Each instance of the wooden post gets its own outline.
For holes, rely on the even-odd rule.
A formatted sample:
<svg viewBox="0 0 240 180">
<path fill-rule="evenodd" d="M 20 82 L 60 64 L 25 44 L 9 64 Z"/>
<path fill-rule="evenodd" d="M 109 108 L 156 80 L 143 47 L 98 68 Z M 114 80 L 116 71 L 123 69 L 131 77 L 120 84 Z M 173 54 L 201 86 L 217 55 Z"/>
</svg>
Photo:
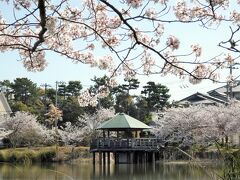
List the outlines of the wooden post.
<svg viewBox="0 0 240 180">
<path fill-rule="evenodd" d="M 139 153 L 136 153 L 137 159 L 137 164 L 140 164 Z"/>
<path fill-rule="evenodd" d="M 152 152 L 152 161 L 154 165 L 155 163 L 155 152 Z"/>
<path fill-rule="evenodd" d="M 103 136 L 104 140 L 106 136 L 105 134 L 105 130 L 103 130 Z"/>
<path fill-rule="evenodd" d="M 107 162 L 109 166 L 110 164 L 110 152 L 107 152 Z"/>
<path fill-rule="evenodd" d="M 107 134 L 109 139 L 110 135 L 110 131 L 108 129 L 108 133 Z"/>
<path fill-rule="evenodd" d="M 103 152 L 103 174 L 105 177 L 106 173 L 106 152 Z"/>
<path fill-rule="evenodd" d="M 102 163 L 102 152 L 99 152 L 99 164 L 101 167 Z"/>
<path fill-rule="evenodd" d="M 134 162 L 134 152 L 130 152 L 130 163 L 133 164 Z"/>
<path fill-rule="evenodd" d="M 127 152 L 127 164 L 130 164 L 130 152 Z"/>
<path fill-rule="evenodd" d="M 144 154 L 143 161 L 145 165 L 146 162 L 146 152 L 144 150 L 143 156 Z"/>
<path fill-rule="evenodd" d="M 104 167 L 106 164 L 106 154 L 107 153 L 103 152 L 103 163 Z"/>
<path fill-rule="evenodd" d="M 93 152 L 93 164 L 95 167 L 95 152 Z"/>
<path fill-rule="evenodd" d="M 107 175 L 110 176 L 110 152 L 107 152 Z"/>
<path fill-rule="evenodd" d="M 118 164 L 118 159 L 116 151 L 114 154 L 115 164 Z"/>
<path fill-rule="evenodd" d="M 145 151 L 144 152 L 144 159 L 143 157 L 144 161 L 143 165 L 144 167 L 144 171 L 146 174 L 146 170 L 147 158 L 146 160 L 147 156 L 147 155 Z"/>
</svg>

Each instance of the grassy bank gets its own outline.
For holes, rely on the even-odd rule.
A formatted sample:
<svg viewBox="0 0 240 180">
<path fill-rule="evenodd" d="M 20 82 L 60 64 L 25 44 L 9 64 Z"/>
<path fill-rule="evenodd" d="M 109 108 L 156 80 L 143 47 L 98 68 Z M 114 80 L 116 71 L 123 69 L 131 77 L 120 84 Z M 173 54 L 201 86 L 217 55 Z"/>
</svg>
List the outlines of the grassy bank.
<svg viewBox="0 0 240 180">
<path fill-rule="evenodd" d="M 79 158 L 81 158 L 85 159 L 90 157 L 89 148 L 87 147 L 65 147 L 51 146 L 53 147 L 48 147 L 28 148 L 18 148 L 4 149 L 0 150 L 0 162 L 22 163 L 26 163 L 24 164 L 35 162 L 56 162 L 67 161 Z"/>
</svg>

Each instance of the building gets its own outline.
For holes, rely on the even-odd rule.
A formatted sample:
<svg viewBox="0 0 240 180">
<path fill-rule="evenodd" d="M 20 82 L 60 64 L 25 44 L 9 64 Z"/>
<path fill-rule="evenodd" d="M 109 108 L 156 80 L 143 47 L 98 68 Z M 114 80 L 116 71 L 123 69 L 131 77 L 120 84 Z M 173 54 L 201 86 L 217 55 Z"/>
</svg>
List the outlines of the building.
<svg viewBox="0 0 240 180">
<path fill-rule="evenodd" d="M 12 113 L 11 109 L 7 101 L 7 100 L 2 92 L 0 92 L 0 116 L 4 116 L 8 115 Z"/>
<path fill-rule="evenodd" d="M 213 96 L 209 94 L 207 94 L 196 92 L 198 93 L 195 93 L 187 97 L 182 99 L 183 100 L 178 101 L 178 104 L 181 105 L 185 106 L 196 105 L 202 104 L 207 105 L 215 105 L 221 103 L 219 104 L 223 104 L 227 103 L 227 101 Z"/>
<path fill-rule="evenodd" d="M 208 93 L 202 93 L 198 92 L 193 94 L 178 101 L 179 104 L 184 106 L 195 105 L 203 104 L 206 105 L 227 104 L 229 101 L 230 97 L 237 100 L 240 100 L 240 81 L 237 81 L 235 86 L 233 86 L 230 92 L 229 86 L 226 85 L 212 90 L 207 92 Z"/>
</svg>

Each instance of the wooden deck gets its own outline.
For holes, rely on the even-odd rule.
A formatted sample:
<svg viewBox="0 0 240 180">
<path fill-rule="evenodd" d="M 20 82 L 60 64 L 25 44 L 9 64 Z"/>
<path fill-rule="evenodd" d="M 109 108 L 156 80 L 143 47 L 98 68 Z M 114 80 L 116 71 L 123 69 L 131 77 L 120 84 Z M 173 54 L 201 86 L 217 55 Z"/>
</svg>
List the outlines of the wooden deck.
<svg viewBox="0 0 240 180">
<path fill-rule="evenodd" d="M 129 138 L 125 139 L 109 138 L 100 138 L 92 140 L 90 148 L 91 153 L 92 152 L 103 152 L 130 151 L 149 151 L 154 152 L 159 151 L 159 149 L 163 146 L 163 142 L 160 140 L 156 138 Z"/>
</svg>

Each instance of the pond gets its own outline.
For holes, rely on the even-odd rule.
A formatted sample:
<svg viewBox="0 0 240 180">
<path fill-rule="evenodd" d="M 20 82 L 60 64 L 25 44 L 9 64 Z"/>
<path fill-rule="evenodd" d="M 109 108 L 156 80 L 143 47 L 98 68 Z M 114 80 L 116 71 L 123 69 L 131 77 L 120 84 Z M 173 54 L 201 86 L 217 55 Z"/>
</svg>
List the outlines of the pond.
<svg viewBox="0 0 240 180">
<path fill-rule="evenodd" d="M 16 165 L 4 163 L 0 164 L 0 179 L 3 180 L 69 180 L 90 180 L 94 179 L 99 180 L 157 180 L 155 179 L 164 180 L 208 180 L 213 178 L 208 175 L 213 172 L 217 173 L 221 171 L 221 166 L 217 165 L 209 164 L 204 168 L 195 165 L 191 165 L 187 163 L 157 163 L 154 165 L 150 164 L 144 165 L 138 165 L 122 164 L 118 165 L 112 164 L 108 167 L 104 168 L 98 165 L 93 166 L 91 162 L 86 162 L 82 163 L 62 163 L 35 164 L 27 166 L 20 165 Z"/>
</svg>

